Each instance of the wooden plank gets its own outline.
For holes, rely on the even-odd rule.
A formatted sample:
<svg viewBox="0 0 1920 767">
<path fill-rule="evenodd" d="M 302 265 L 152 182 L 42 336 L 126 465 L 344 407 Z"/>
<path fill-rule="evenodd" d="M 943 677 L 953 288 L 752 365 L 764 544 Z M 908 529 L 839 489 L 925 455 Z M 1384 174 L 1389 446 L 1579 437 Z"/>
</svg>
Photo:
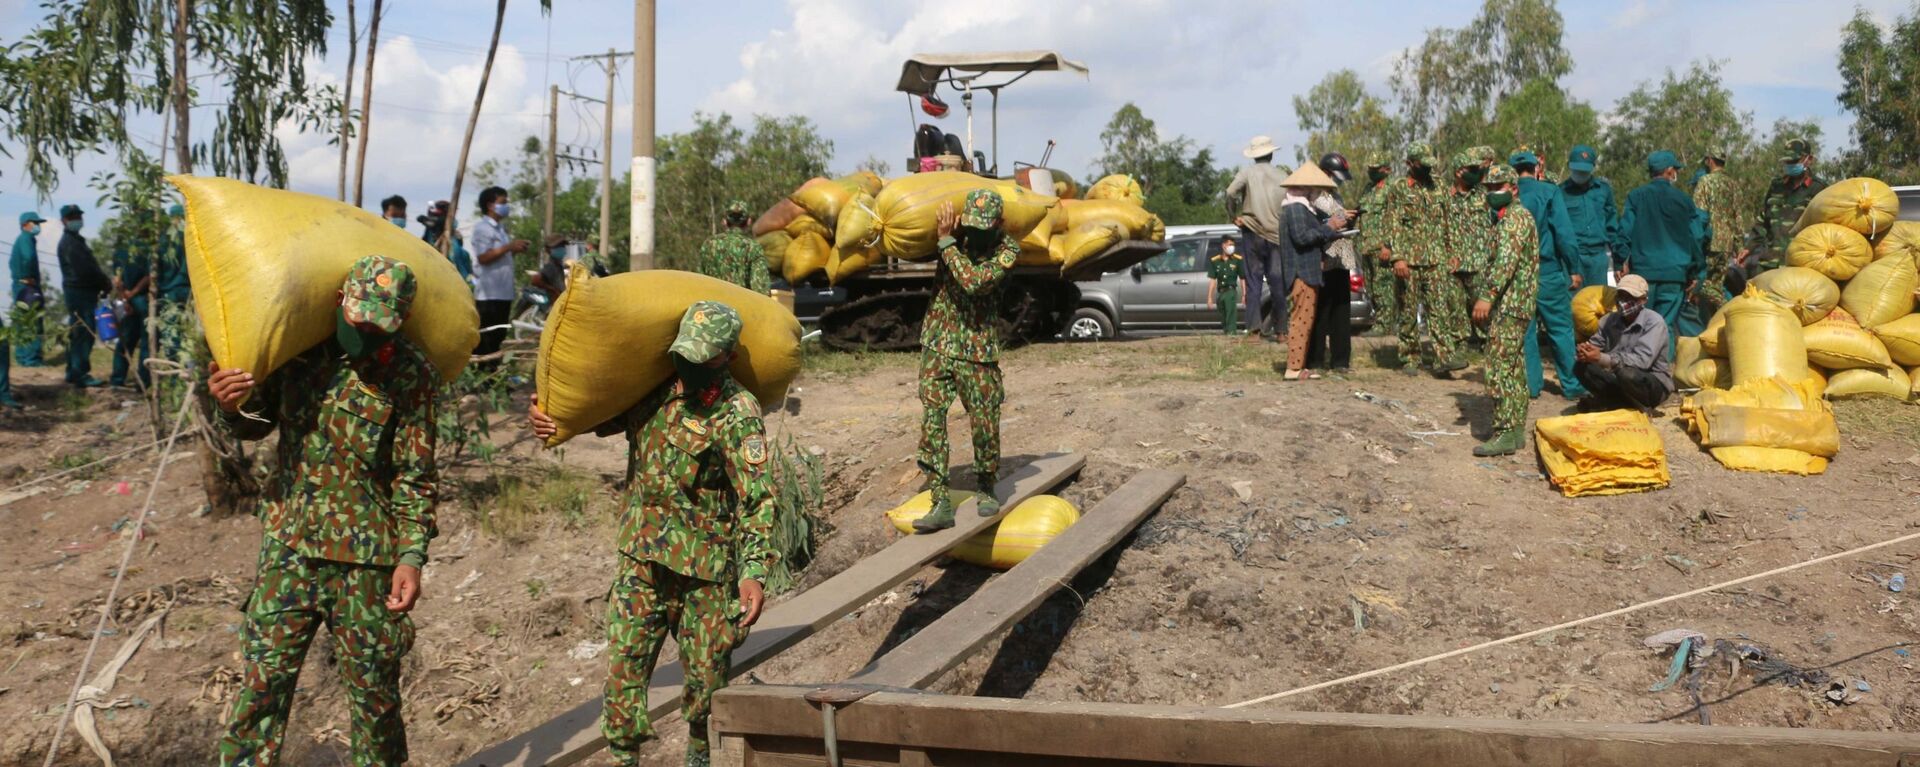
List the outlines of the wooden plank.
<svg viewBox="0 0 1920 767">
<path fill-rule="evenodd" d="M 1140 473 L 1107 496 L 1077 523 L 1005 574 L 996 577 L 956 607 L 845 681 L 849 683 L 920 689 L 943 675 L 1033 610 L 1092 561 L 1113 547 L 1185 483 L 1185 475 L 1159 469 Z"/>
<path fill-rule="evenodd" d="M 1524 721 L 1038 701 L 882 692 L 840 709 L 835 716 L 841 750 L 864 748 L 870 754 L 888 747 L 923 749 L 936 765 L 988 764 L 1028 767 L 1072 760 L 1079 764 L 1157 763 L 1255 766 L 1285 763 L 1291 767 L 1364 767 L 1401 764 L 1435 767 L 1699 767 L 1736 764 L 1745 767 L 1896 767 L 1920 752 L 1920 736 L 1904 733 L 1785 728 Z M 730 736 L 744 736 L 757 752 L 769 753 L 786 739 L 793 755 L 815 754 L 821 736 L 819 712 L 803 698 L 808 687 L 760 685 L 727 689 L 715 697 L 714 729 Z"/>
<path fill-rule="evenodd" d="M 962 541 L 988 527 L 1021 501 L 1052 489 L 1078 472 L 1086 461 L 1078 454 L 1049 454 L 1011 473 L 995 487 L 1005 502 L 1000 516 L 980 518 L 971 499 L 960 505 L 955 528 L 933 534 L 906 536 L 811 589 L 769 607 L 747 639 L 732 652 L 730 674 L 739 676 L 865 604 L 905 580 Z M 558 767 L 574 764 L 606 747 L 598 725 L 602 700 L 596 697 L 526 732 L 488 748 L 461 763 L 461 767 Z M 655 720 L 679 709 L 683 671 L 678 662 L 663 662 L 657 665 L 648 689 L 649 715 Z"/>
</svg>

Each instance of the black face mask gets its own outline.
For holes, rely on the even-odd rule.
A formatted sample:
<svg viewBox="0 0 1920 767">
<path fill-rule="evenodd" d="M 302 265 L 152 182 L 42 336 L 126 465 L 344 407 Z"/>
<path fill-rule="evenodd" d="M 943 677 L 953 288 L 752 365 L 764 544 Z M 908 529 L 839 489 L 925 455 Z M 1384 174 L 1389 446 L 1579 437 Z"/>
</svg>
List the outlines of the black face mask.
<svg viewBox="0 0 1920 767">
<path fill-rule="evenodd" d="M 387 334 L 359 329 L 347 321 L 344 315 L 344 308 L 339 308 L 337 312 L 336 341 L 349 359 L 363 359 L 383 345 L 387 339 Z"/>
<path fill-rule="evenodd" d="M 1390 169 L 1386 168 L 1372 168 L 1367 171 L 1369 184 L 1377 184 L 1386 179 L 1390 176 Z"/>
<path fill-rule="evenodd" d="M 720 378 L 728 372 L 725 367 L 713 367 L 688 361 L 677 354 L 671 355 L 677 375 L 689 391 L 701 391 L 711 388 L 719 383 Z"/>
<path fill-rule="evenodd" d="M 1477 166 L 1473 166 L 1462 170 L 1459 177 L 1468 188 L 1476 187 L 1480 185 L 1484 174 L 1484 169 Z"/>
<path fill-rule="evenodd" d="M 1409 173 L 1416 179 L 1422 182 L 1430 182 L 1432 171 L 1430 167 L 1422 165 L 1418 165 L 1409 167 Z"/>
</svg>

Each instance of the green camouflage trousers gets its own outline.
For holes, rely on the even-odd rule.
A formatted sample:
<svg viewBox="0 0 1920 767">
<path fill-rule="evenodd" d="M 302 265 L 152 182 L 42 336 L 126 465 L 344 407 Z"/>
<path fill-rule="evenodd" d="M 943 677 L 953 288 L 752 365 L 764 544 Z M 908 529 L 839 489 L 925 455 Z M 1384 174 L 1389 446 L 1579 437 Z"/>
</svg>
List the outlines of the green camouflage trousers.
<svg viewBox="0 0 1920 767">
<path fill-rule="evenodd" d="M 1382 262 L 1376 257 L 1362 258 L 1363 271 L 1366 282 L 1366 292 L 1371 299 L 1374 311 L 1374 326 L 1382 334 L 1396 334 L 1398 330 L 1399 299 L 1391 264 Z"/>
<path fill-rule="evenodd" d="M 975 474 L 983 480 L 997 480 L 1000 461 L 1000 409 L 1004 399 L 1002 373 L 997 363 L 983 363 L 957 359 L 930 352 L 922 354 L 919 388 L 919 398 L 924 408 L 921 435 L 916 460 L 929 478 L 933 501 L 937 504 L 949 498 L 948 410 L 957 398 L 971 419 Z"/>
<path fill-rule="evenodd" d="M 390 590 L 391 569 L 305 558 L 272 537 L 263 537 L 256 585 L 248 600 L 242 634 L 243 681 L 219 747 L 222 766 L 277 765 L 302 662 L 316 631 L 324 623 L 331 632 L 340 675 L 346 683 L 350 709 L 352 762 L 361 765 L 400 765 L 408 759 L 399 685 L 402 660 L 414 641 L 414 627 L 408 615 L 389 613 L 383 602 Z"/>
<path fill-rule="evenodd" d="M 1525 365 L 1525 341 L 1532 317 L 1501 313 L 1491 317 L 1486 350 L 1485 380 L 1495 404 L 1492 423 L 1494 436 L 1525 426 L 1529 399 L 1528 383 Z M 1570 378 L 1573 372 L 1569 369 L 1563 374 Z"/>
<path fill-rule="evenodd" d="M 620 555 L 620 569 L 611 588 L 608 626 L 609 668 L 604 691 L 602 731 L 619 764 L 635 764 L 637 750 L 653 736 L 647 705 L 648 682 L 666 635 L 670 632 L 677 638 L 684 678 L 682 715 L 689 727 L 689 751 L 706 753 L 712 695 L 727 684 L 730 654 L 740 637 L 737 584 L 706 581 L 684 576 L 664 566 Z"/>
<path fill-rule="evenodd" d="M 1424 366 L 1431 368 L 1456 361 L 1467 334 L 1467 292 L 1459 277 L 1443 268 L 1423 267 L 1413 271 L 1414 293 L 1423 312 L 1427 333 L 1431 341 L 1431 350 L 1420 350 L 1418 357 Z M 1408 356 L 1403 346 L 1403 357 Z"/>
</svg>

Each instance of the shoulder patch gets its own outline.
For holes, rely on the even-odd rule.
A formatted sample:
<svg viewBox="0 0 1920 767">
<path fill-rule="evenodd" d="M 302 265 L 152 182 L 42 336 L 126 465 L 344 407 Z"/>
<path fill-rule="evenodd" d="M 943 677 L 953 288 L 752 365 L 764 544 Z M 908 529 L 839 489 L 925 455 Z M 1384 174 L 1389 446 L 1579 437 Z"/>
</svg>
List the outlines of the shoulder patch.
<svg viewBox="0 0 1920 767">
<path fill-rule="evenodd" d="M 769 456 L 764 436 L 759 433 L 753 433 L 744 438 L 741 445 L 742 457 L 748 464 L 759 465 L 764 464 Z"/>
</svg>

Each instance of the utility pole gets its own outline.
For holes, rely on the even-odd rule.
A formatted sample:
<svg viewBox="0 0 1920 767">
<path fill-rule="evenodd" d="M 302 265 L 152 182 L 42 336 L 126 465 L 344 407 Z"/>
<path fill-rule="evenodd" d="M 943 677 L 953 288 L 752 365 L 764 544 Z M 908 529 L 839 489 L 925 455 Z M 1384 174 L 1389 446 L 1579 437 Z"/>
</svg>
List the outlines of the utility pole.
<svg viewBox="0 0 1920 767">
<path fill-rule="evenodd" d="M 546 144 L 545 187 L 545 203 L 541 247 L 545 248 L 545 240 L 553 235 L 557 165 L 555 155 L 557 148 L 557 115 L 559 95 L 558 85 L 550 85 L 550 100 L 548 140 Z"/>
<path fill-rule="evenodd" d="M 602 178 L 599 197 L 600 209 L 599 256 L 603 264 L 609 257 L 610 221 L 611 203 L 609 199 L 611 190 L 612 132 L 613 128 L 614 82 L 618 68 L 615 50 L 611 49 L 607 52 L 606 67 L 607 73 L 605 99 L 603 106 L 603 122 Z"/>
<path fill-rule="evenodd" d="M 635 0 L 635 64 L 632 139 L 634 155 L 631 168 L 631 269 L 636 271 L 655 268 L 654 210 L 655 196 L 655 20 L 656 0 Z"/>
</svg>

